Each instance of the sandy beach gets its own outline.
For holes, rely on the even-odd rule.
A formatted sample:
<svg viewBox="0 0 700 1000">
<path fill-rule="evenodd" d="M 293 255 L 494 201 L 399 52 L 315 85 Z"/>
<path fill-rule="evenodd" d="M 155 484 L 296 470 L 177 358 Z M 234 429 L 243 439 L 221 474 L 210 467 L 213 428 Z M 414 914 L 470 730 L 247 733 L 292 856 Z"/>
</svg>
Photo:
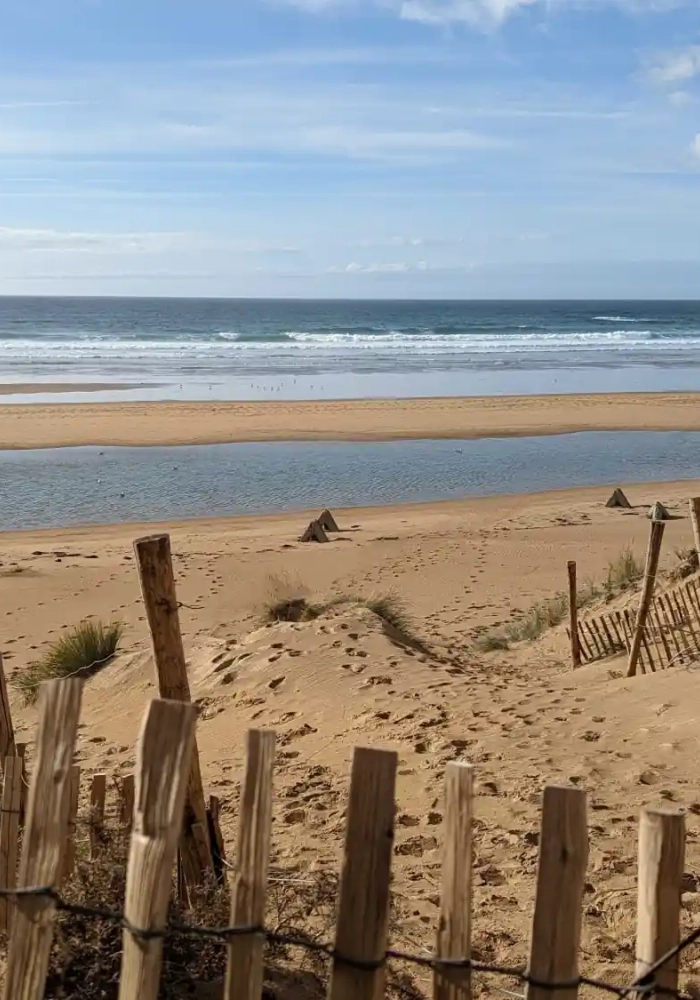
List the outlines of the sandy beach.
<svg viewBox="0 0 700 1000">
<path fill-rule="evenodd" d="M 345 440 L 356 441 L 437 438 L 444 439 L 544 435 L 596 430 L 700 430 L 700 395 L 691 393 L 653 393 L 645 394 L 529 396 L 287 402 L 241 402 L 219 403 L 198 402 L 28 405 L 0 404 L 0 450 L 90 445 L 119 445 L 130 446 L 195 444 L 287 440 Z"/>
<path fill-rule="evenodd" d="M 636 829 L 641 806 L 669 802 L 689 807 L 686 872 L 700 869 L 696 763 L 700 747 L 696 719 L 700 674 L 686 668 L 625 680 L 623 659 L 615 658 L 572 672 L 564 625 L 547 630 L 540 639 L 485 654 L 474 643 L 482 631 L 502 626 L 566 587 L 566 560 L 577 559 L 580 579 L 603 580 L 609 564 L 628 543 L 641 561 L 649 533 L 648 504 L 660 498 L 676 518 L 667 525 L 662 560 L 663 575 L 678 563 L 673 550 L 693 544 L 686 497 L 700 492 L 700 482 L 627 487 L 632 511 L 605 509 L 608 490 L 600 488 L 515 497 L 336 512 L 343 532 L 326 545 L 301 545 L 298 534 L 312 513 L 170 524 L 190 682 L 200 708 L 198 737 L 206 789 L 222 797 L 224 837 L 233 842 L 244 733 L 252 725 L 277 730 L 279 745 L 275 781 L 274 855 L 276 870 L 337 871 L 341 850 L 349 761 L 354 745 L 394 748 L 399 754 L 397 831 L 394 857 L 395 947 L 432 948 L 437 916 L 436 878 L 442 843 L 442 791 L 445 762 L 461 758 L 477 766 L 478 847 L 475 874 L 475 947 L 496 961 L 523 962 L 532 909 L 540 796 L 544 782 L 572 782 L 588 790 L 591 813 L 590 885 L 583 931 L 585 972 L 626 980 L 636 904 Z M 0 644 L 10 680 L 67 627 L 87 617 L 126 624 L 119 657 L 86 685 L 78 758 L 86 776 L 101 771 L 118 777 L 133 768 L 136 733 L 145 704 L 157 691 L 132 547 L 133 539 L 158 527 L 134 525 L 4 534 L 0 551 Z M 374 615 L 355 605 L 342 606 L 312 622 L 260 626 L 260 610 L 278 582 L 312 598 L 393 593 L 403 600 L 427 649 L 420 653 L 394 641 Z M 23 708 L 10 685 L 19 736 L 32 741 L 36 710 Z M 684 927 L 700 909 L 700 890 L 684 893 Z M 634 589 L 616 602 L 637 607 Z"/>
</svg>

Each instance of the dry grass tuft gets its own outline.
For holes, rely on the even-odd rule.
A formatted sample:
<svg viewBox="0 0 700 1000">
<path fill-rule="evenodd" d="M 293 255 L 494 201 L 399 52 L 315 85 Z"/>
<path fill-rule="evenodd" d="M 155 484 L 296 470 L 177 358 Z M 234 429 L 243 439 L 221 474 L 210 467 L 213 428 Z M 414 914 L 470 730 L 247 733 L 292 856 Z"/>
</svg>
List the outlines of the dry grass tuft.
<svg viewBox="0 0 700 1000">
<path fill-rule="evenodd" d="M 515 621 L 502 628 L 483 634 L 475 640 L 474 647 L 482 653 L 508 649 L 511 643 L 535 640 L 549 629 L 562 623 L 568 615 L 568 595 L 562 591 L 547 600 L 537 603 Z M 631 547 L 627 546 L 608 565 L 602 586 L 587 578 L 579 588 L 577 596 L 577 607 L 581 610 L 602 599 L 609 600 L 636 585 L 643 575 L 645 566 L 635 557 Z"/>
<path fill-rule="evenodd" d="M 284 576 L 270 576 L 267 581 L 266 594 L 260 609 L 260 619 L 263 624 L 279 622 L 295 622 L 312 621 L 331 611 L 345 606 L 366 608 L 381 620 L 391 638 L 405 645 L 422 650 L 426 648 L 417 633 L 413 619 L 403 599 L 394 593 L 379 594 L 366 597 L 344 594 L 325 599 L 311 600 L 306 589 L 303 585 Z"/>
<path fill-rule="evenodd" d="M 122 932 L 118 923 L 59 911 L 55 924 L 55 932 L 45 993 L 46 997 L 79 997 L 83 1000 L 118 1000 Z M 297 940 L 311 943 L 332 941 L 337 904 L 337 876 L 322 872 L 306 873 L 296 869 L 274 869 L 269 885 L 266 924 L 274 933 L 293 935 Z M 226 944 L 218 939 L 171 933 L 165 938 L 159 1000 L 180 1000 L 185 997 L 220 998 L 226 963 Z M 61 893 L 73 904 L 114 912 L 123 911 L 126 880 L 128 836 L 112 829 L 106 832 L 101 853 L 94 861 L 82 858 Z M 264 1000 L 323 1000 L 326 996 L 330 961 L 315 951 L 295 946 L 269 944 L 265 950 L 265 975 Z M 212 884 L 202 886 L 193 897 L 190 909 L 183 910 L 174 887 L 167 922 L 203 927 L 224 927 L 230 923 L 230 888 Z M 391 970 L 386 995 L 393 1000 L 423 1000 L 411 977 Z"/>
<path fill-rule="evenodd" d="M 609 561 L 604 587 L 606 596 L 611 597 L 632 588 L 644 575 L 644 564 L 636 558 L 631 546 L 625 546 L 615 560 Z"/>
<path fill-rule="evenodd" d="M 675 548 L 674 553 L 678 561 L 676 566 L 671 570 L 670 574 L 671 580 L 678 580 L 687 578 L 697 572 L 700 567 L 697 551 L 693 548 L 687 548 L 685 549 Z"/>
<path fill-rule="evenodd" d="M 123 626 L 118 623 L 103 624 L 102 622 L 84 621 L 60 637 L 39 660 L 32 662 L 22 671 L 14 675 L 13 682 L 27 704 L 33 704 L 38 696 L 40 685 L 47 680 L 72 676 L 90 677 L 113 658 L 123 633 Z"/>
</svg>

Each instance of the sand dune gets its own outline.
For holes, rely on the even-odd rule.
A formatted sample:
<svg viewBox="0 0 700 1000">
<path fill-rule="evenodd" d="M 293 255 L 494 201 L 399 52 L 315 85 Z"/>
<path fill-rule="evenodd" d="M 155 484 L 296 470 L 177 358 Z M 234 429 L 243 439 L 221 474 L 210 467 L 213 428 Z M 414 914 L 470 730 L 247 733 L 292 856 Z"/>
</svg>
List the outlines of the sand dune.
<svg viewBox="0 0 700 1000">
<path fill-rule="evenodd" d="M 392 748 L 400 754 L 395 850 L 396 944 L 413 950 L 432 947 L 437 919 L 442 831 L 442 784 L 446 762 L 468 760 L 478 767 L 475 948 L 487 960 L 525 961 L 534 888 L 540 796 L 545 781 L 572 782 L 588 790 L 591 847 L 583 937 L 586 972 L 626 981 L 633 961 L 637 813 L 644 804 L 684 805 L 689 808 L 684 922 L 691 922 L 700 910 L 700 878 L 697 703 L 700 698 L 700 671 L 682 669 L 626 680 L 619 660 L 571 671 L 562 626 L 535 642 L 484 656 L 471 645 L 480 629 L 500 623 L 564 586 L 567 558 L 577 558 L 582 575 L 600 579 L 607 562 L 629 541 L 642 556 L 649 528 L 642 509 L 658 496 L 680 515 L 689 486 L 631 487 L 627 495 L 640 507 L 631 514 L 605 509 L 606 490 L 592 490 L 355 513 L 350 517 L 361 526 L 349 541 L 303 546 L 294 541 L 304 517 L 281 517 L 173 526 L 172 533 L 193 696 L 200 707 L 199 741 L 205 785 L 222 798 L 224 835 L 232 841 L 245 730 L 254 725 L 278 732 L 274 837 L 275 865 L 300 864 L 309 871 L 338 870 L 351 752 L 358 745 Z M 65 626 L 88 614 L 125 621 L 127 629 L 123 652 L 86 686 L 79 752 L 85 772 L 125 773 L 133 767 L 135 738 L 145 702 L 156 690 L 130 542 L 136 531 L 123 527 L 4 536 L 2 556 L 0 640 L 10 673 L 19 669 Z M 347 603 L 310 622 L 260 625 L 258 610 L 271 572 L 302 580 L 311 595 L 397 591 L 409 603 L 427 650 L 418 651 L 397 641 L 372 612 Z M 662 566 L 674 564 L 673 547 L 690 543 L 690 523 L 682 517 L 668 525 Z M 31 734 L 35 711 L 16 707 L 19 730 Z"/>
</svg>

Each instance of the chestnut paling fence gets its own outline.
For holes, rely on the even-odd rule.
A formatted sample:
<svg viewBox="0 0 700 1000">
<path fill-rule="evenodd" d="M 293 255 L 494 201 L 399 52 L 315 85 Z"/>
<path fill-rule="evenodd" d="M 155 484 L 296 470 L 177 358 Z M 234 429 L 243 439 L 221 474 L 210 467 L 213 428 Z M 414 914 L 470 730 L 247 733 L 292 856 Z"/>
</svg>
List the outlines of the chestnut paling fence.
<svg viewBox="0 0 700 1000">
<path fill-rule="evenodd" d="M 333 940 L 319 943 L 302 928 L 279 935 L 264 926 L 271 837 L 275 733 L 255 730 L 248 732 L 234 856 L 228 877 L 215 800 L 205 804 L 195 734 L 197 712 L 190 700 L 167 535 L 137 541 L 136 547 L 162 697 L 149 702 L 137 747 L 135 772 L 119 781 L 114 822 L 131 833 L 123 907 L 116 911 L 69 902 L 61 892 L 75 865 L 80 773 L 74 762 L 83 680 L 75 677 L 43 684 L 30 775 L 15 739 L 1 669 L 0 750 L 3 774 L 0 808 L 0 920 L 7 937 L 2 1000 L 39 1000 L 44 996 L 56 913 L 115 923 L 123 929 L 119 1000 L 156 1000 L 164 957 L 173 935 L 192 935 L 219 940 L 227 952 L 224 1000 L 258 1000 L 262 996 L 266 942 L 293 944 L 323 954 L 329 959 L 328 992 L 329 1000 L 375 1000 L 384 995 L 387 962 L 407 962 L 432 972 L 432 996 L 438 1000 L 469 1000 L 477 977 L 488 974 L 523 985 L 530 1000 L 552 995 L 569 1000 L 585 985 L 625 998 L 642 994 L 684 995 L 678 990 L 680 957 L 700 936 L 700 927 L 680 939 L 681 891 L 684 867 L 685 817 L 681 811 L 644 810 L 640 819 L 636 966 L 625 983 L 602 982 L 582 975 L 578 964 L 588 849 L 586 792 L 575 786 L 547 786 L 543 793 L 538 870 L 527 968 L 510 968 L 472 960 L 472 868 L 475 771 L 468 763 L 450 762 L 445 772 L 441 895 L 434 954 L 407 954 L 389 948 L 389 911 L 397 758 L 394 752 L 358 747 L 354 752 L 347 804 L 345 839 Z M 230 926 L 207 927 L 168 923 L 167 914 L 177 865 L 177 890 L 186 908 L 189 889 L 211 875 L 230 883 Z M 89 786 L 89 853 L 94 859 L 103 848 L 107 776 L 94 775 Z"/>
</svg>

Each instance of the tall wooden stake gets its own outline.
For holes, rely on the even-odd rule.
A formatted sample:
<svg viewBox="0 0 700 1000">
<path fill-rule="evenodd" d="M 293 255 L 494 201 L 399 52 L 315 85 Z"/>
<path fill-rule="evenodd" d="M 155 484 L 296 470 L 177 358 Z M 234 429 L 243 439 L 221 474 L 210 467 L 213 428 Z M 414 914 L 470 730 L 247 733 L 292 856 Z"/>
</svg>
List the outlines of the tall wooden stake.
<svg viewBox="0 0 700 1000">
<path fill-rule="evenodd" d="M 153 700 L 145 717 L 137 751 L 135 816 L 128 864 L 125 906 L 125 916 L 131 925 L 145 931 L 161 931 L 165 928 L 168 903 L 191 761 L 197 713 L 194 706 L 165 700 Z M 162 937 L 143 939 L 124 929 L 119 1000 L 157 1000 L 163 945 Z"/>
<path fill-rule="evenodd" d="M 639 836 L 638 912 L 635 980 L 640 983 L 654 963 L 677 945 L 680 939 L 681 892 L 685 853 L 685 820 L 682 812 L 645 810 L 641 814 Z M 674 991 L 678 989 L 678 956 L 654 973 L 654 981 L 664 989 Z"/>
<path fill-rule="evenodd" d="M 575 669 L 581 666 L 581 655 L 578 630 L 577 585 L 577 566 L 575 561 L 569 561 L 567 565 L 569 586 L 569 602 L 570 634 L 572 664 Z"/>
<path fill-rule="evenodd" d="M 190 703 L 191 698 L 181 634 L 169 535 L 160 535 L 135 540 L 134 547 L 138 562 L 142 592 L 152 639 L 153 650 L 161 698 Z M 208 829 L 198 750 L 195 739 L 186 799 L 183 833 L 180 847 L 185 881 L 189 886 L 202 882 L 205 871 L 214 869 L 207 833 Z M 205 834 L 203 838 L 192 828 L 198 823 Z"/>
<path fill-rule="evenodd" d="M 247 735 L 246 763 L 240 798 L 237 851 L 231 898 L 231 923 L 235 926 L 262 927 L 264 923 L 272 821 L 272 788 L 275 736 L 271 731 L 249 731 Z M 230 939 L 223 1000 L 261 1000 L 264 975 L 263 962 L 264 940 L 262 936 L 253 934 Z"/>
<path fill-rule="evenodd" d="M 664 521 L 651 521 L 651 530 L 646 562 L 643 586 L 634 634 L 632 641 L 628 663 L 627 677 L 635 676 L 636 672 L 649 609 L 652 601 L 665 525 Z"/>
<path fill-rule="evenodd" d="M 689 500 L 689 507 L 692 526 L 693 530 L 694 544 L 695 550 L 700 558 L 700 497 L 696 497 Z"/>
<path fill-rule="evenodd" d="M 442 872 L 441 910 L 437 940 L 437 957 L 447 959 L 471 959 L 473 829 L 474 771 L 472 765 L 461 763 L 449 763 L 446 768 L 445 785 L 445 830 Z M 436 971 L 434 978 L 434 1000 L 471 1000 L 471 974 L 469 969 L 453 969 L 443 968 Z"/>
<path fill-rule="evenodd" d="M 50 681 L 42 685 L 39 704 L 39 723 L 18 880 L 19 887 L 36 887 L 59 888 L 62 872 L 63 853 L 67 831 L 68 789 L 80 711 L 82 681 L 76 678 Z M 53 935 L 54 900 L 48 896 L 30 895 L 17 898 L 6 964 L 3 1000 L 43 1000 L 45 984 Z"/>
<path fill-rule="evenodd" d="M 385 970 L 382 964 L 385 956 L 388 927 L 390 870 L 392 853 L 397 755 L 393 752 L 356 748 L 354 752 L 335 938 L 336 957 L 333 962 L 328 1000 L 374 1000 L 383 995 Z M 368 964 L 368 968 L 356 968 L 342 961 L 343 957 Z M 372 963 L 381 963 L 373 968 Z"/>
<path fill-rule="evenodd" d="M 573 787 L 547 786 L 544 791 L 536 897 L 528 974 L 541 983 L 567 982 L 577 979 L 584 885 L 588 854 L 588 842 L 585 791 Z M 575 1000 L 577 988 L 555 990 L 527 985 L 526 1000 Z"/>
</svg>

